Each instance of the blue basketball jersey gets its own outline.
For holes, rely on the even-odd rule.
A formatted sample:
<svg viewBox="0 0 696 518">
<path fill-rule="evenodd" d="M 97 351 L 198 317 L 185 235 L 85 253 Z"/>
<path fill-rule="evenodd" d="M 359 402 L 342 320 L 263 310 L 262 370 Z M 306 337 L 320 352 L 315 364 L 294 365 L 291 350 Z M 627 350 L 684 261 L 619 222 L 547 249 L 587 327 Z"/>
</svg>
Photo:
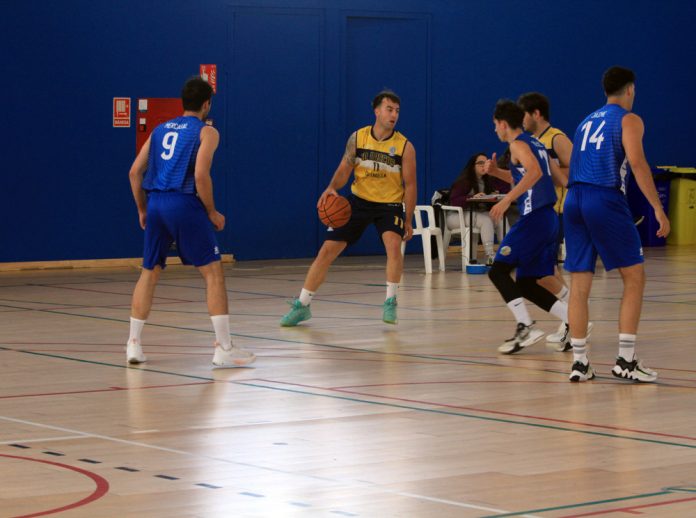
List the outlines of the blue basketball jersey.
<svg viewBox="0 0 696 518">
<path fill-rule="evenodd" d="M 584 119 L 577 129 L 574 137 L 569 176 L 569 186 L 578 183 L 582 183 L 620 189 L 625 192 L 626 178 L 627 173 L 625 151 L 622 144 L 622 119 L 629 112 L 617 104 L 607 104 Z"/>
<path fill-rule="evenodd" d="M 533 211 L 546 206 L 555 204 L 557 199 L 548 161 L 548 153 L 544 145 L 532 136 L 526 133 L 522 133 L 514 140 L 519 140 L 525 142 L 530 148 L 538 162 L 542 173 L 541 177 L 532 187 L 519 197 L 517 201 L 521 216 L 528 215 Z M 522 164 L 514 164 L 510 163 L 511 172 L 515 184 L 518 184 L 526 173 Z"/>
<path fill-rule="evenodd" d="M 196 158 L 200 143 L 200 131 L 206 124 L 195 116 L 182 116 L 171 120 L 156 127 L 151 136 L 147 170 L 143 183 L 143 190 L 149 191 L 195 193 L 195 180 L 194 175 Z"/>
</svg>

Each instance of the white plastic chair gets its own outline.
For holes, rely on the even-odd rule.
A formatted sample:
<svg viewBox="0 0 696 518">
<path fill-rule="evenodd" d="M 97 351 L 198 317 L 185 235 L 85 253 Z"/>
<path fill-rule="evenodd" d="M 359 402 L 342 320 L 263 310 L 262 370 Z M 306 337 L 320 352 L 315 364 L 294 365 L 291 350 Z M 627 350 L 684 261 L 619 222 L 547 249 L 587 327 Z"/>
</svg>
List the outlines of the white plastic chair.
<svg viewBox="0 0 696 518">
<path fill-rule="evenodd" d="M 431 236 L 435 236 L 437 244 L 437 248 L 439 264 L 439 271 L 445 271 L 445 255 L 443 245 L 443 237 L 441 229 L 436 226 L 433 206 L 417 205 L 414 212 L 414 218 L 415 224 L 413 228 L 413 236 L 421 236 L 425 269 L 426 273 L 432 273 Z M 427 215 L 428 225 L 424 227 L 422 213 Z M 402 255 L 405 254 L 406 242 L 404 241 L 401 246 Z"/>
<path fill-rule="evenodd" d="M 468 225 L 469 221 L 466 221 L 463 207 L 442 205 L 441 207 L 443 216 L 443 242 L 444 250 L 448 249 L 452 235 L 460 234 L 461 242 L 460 246 L 461 250 L 462 271 L 466 271 L 466 267 L 470 262 L 470 250 L 471 230 Z M 447 226 L 447 217 L 449 213 L 453 213 L 457 214 L 459 222 L 459 227 L 451 230 Z M 476 235 L 479 232 L 474 227 L 473 231 Z M 468 213 L 466 217 L 468 218 Z"/>
</svg>

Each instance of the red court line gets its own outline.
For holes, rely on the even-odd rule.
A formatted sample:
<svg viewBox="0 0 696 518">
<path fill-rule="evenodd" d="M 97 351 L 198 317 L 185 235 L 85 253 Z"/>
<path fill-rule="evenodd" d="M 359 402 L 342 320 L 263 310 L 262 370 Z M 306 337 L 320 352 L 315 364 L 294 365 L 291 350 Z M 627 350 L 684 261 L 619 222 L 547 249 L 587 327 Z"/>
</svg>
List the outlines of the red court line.
<svg viewBox="0 0 696 518">
<path fill-rule="evenodd" d="M 88 504 L 104 496 L 109 491 L 109 484 L 107 480 L 95 473 L 76 467 L 52 461 L 36 459 L 30 457 L 16 456 L 14 455 L 0 454 L 0 457 L 3 457 L 42 463 L 55 466 L 73 471 L 86 476 L 92 480 L 96 486 L 95 490 L 88 496 L 78 501 L 58 508 L 12 517 L 13 518 L 31 518 L 53 514 L 77 508 Z"/>
<path fill-rule="evenodd" d="M 0 399 L 8 399 L 28 397 L 36 397 L 61 395 L 80 394 L 87 393 L 110 392 L 123 391 L 140 390 L 186 386 L 211 384 L 215 381 L 205 381 L 201 382 L 197 382 L 174 384 L 137 387 L 110 387 L 103 389 L 94 389 L 73 391 L 69 391 L 45 393 L 20 394 L 7 396 L 0 396 Z"/>
<path fill-rule="evenodd" d="M 512 417 L 538 420 L 564 424 L 577 425 L 593 428 L 604 429 L 617 431 L 637 433 L 645 435 L 663 437 L 696 441 L 696 437 L 686 436 L 626 428 L 560 419 L 493 410 L 434 402 L 368 393 L 341 389 L 329 388 L 303 384 L 270 380 L 259 378 L 259 381 L 274 383 L 335 392 L 399 401 L 409 403 L 420 404 L 453 409 L 471 411 L 487 414 L 500 415 Z"/>
<path fill-rule="evenodd" d="M 686 498 L 655 503 L 636 506 L 598 511 L 588 513 L 568 515 L 563 516 L 562 518 L 577 518 L 589 516 L 595 516 L 620 512 L 635 514 L 643 514 L 636 510 L 645 508 L 661 506 L 692 501 L 696 501 L 696 497 Z"/>
</svg>

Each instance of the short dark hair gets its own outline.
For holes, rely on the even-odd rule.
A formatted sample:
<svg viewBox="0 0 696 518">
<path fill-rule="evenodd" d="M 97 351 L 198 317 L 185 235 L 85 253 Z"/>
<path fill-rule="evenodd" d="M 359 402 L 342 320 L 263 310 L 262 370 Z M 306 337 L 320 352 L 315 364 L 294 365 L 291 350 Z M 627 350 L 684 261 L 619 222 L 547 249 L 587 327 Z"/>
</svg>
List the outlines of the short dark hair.
<svg viewBox="0 0 696 518">
<path fill-rule="evenodd" d="M 548 98 L 539 92 L 529 92 L 524 94 L 523 94 L 518 98 L 517 102 L 524 111 L 532 115 L 536 109 L 540 114 L 546 121 L 550 121 L 550 104 Z"/>
<path fill-rule="evenodd" d="M 199 111 L 204 103 L 212 98 L 213 90 L 209 83 L 199 76 L 193 76 L 187 80 L 182 89 L 181 93 L 181 97 L 184 110 L 189 111 Z"/>
<path fill-rule="evenodd" d="M 386 89 L 381 91 L 376 95 L 372 101 L 372 108 L 375 109 L 381 105 L 382 101 L 386 98 L 395 103 L 399 105 L 401 104 L 399 96 L 391 90 Z"/>
<path fill-rule="evenodd" d="M 609 96 L 617 95 L 623 92 L 623 91 L 627 85 L 635 83 L 635 75 L 633 71 L 627 68 L 617 66 L 613 66 L 605 71 L 602 78 L 602 84 L 606 95 Z"/>
<path fill-rule="evenodd" d="M 524 117 L 524 111 L 520 106 L 510 99 L 502 99 L 497 102 L 494 113 L 494 119 L 501 121 L 505 121 L 511 129 L 516 129 L 521 128 Z"/>
</svg>

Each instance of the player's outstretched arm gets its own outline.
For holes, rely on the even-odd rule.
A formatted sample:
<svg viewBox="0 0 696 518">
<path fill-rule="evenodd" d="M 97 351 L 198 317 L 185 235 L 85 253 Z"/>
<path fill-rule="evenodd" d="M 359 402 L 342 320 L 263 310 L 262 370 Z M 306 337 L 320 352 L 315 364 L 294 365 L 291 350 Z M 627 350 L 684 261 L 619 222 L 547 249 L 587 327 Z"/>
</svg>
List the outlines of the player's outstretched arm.
<svg viewBox="0 0 696 518">
<path fill-rule="evenodd" d="M 416 161 L 416 154 L 414 146 L 409 142 L 407 142 L 404 151 L 402 159 L 402 173 L 404 184 L 404 196 L 405 214 L 404 229 L 405 231 L 403 239 L 407 241 L 411 239 L 413 233 L 412 224 L 413 216 L 416 204 L 417 196 Z"/>
<path fill-rule="evenodd" d="M 346 185 L 355 166 L 357 147 L 356 143 L 357 139 L 357 132 L 352 133 L 347 142 L 344 154 L 329 184 L 325 190 L 321 195 L 317 203 L 317 208 L 321 206 L 324 202 L 326 197 L 330 195 L 337 195 L 337 191 Z"/>
<path fill-rule="evenodd" d="M 622 142 L 628 160 L 639 188 L 653 208 L 657 220 L 660 226 L 655 234 L 659 237 L 666 237 L 670 231 L 670 222 L 665 213 L 660 200 L 643 150 L 642 139 L 644 132 L 644 126 L 641 118 L 635 114 L 629 113 L 622 119 Z"/>
<path fill-rule="evenodd" d="M 219 143 L 219 134 L 217 130 L 211 126 L 206 126 L 201 129 L 200 138 L 200 144 L 196 160 L 194 175 L 197 193 L 207 212 L 208 216 L 216 230 L 220 231 L 224 228 L 225 222 L 225 217 L 216 210 L 214 201 L 212 180 L 210 172 L 212 164 L 213 157 Z"/>
<path fill-rule="evenodd" d="M 521 141 L 515 141 L 510 144 L 511 160 L 519 161 L 526 171 L 519 183 L 513 187 L 511 191 L 505 195 L 505 197 L 493 206 L 490 211 L 490 215 L 494 222 L 498 222 L 502 218 L 512 202 L 533 186 L 542 177 L 542 171 L 536 158 L 527 144 Z"/>
<path fill-rule="evenodd" d="M 129 178 L 134 199 L 137 207 L 139 218 L 139 222 L 142 229 L 145 229 L 146 222 L 147 202 L 146 194 L 142 187 L 143 178 L 147 167 L 151 140 L 149 136 L 138 154 L 131 167 L 129 173 Z"/>
<path fill-rule="evenodd" d="M 497 157 L 496 153 L 493 153 L 492 157 L 486 161 L 486 163 L 484 166 L 484 172 L 489 175 L 500 179 L 510 184 L 514 182 L 510 170 L 500 169 L 497 165 Z"/>
</svg>

